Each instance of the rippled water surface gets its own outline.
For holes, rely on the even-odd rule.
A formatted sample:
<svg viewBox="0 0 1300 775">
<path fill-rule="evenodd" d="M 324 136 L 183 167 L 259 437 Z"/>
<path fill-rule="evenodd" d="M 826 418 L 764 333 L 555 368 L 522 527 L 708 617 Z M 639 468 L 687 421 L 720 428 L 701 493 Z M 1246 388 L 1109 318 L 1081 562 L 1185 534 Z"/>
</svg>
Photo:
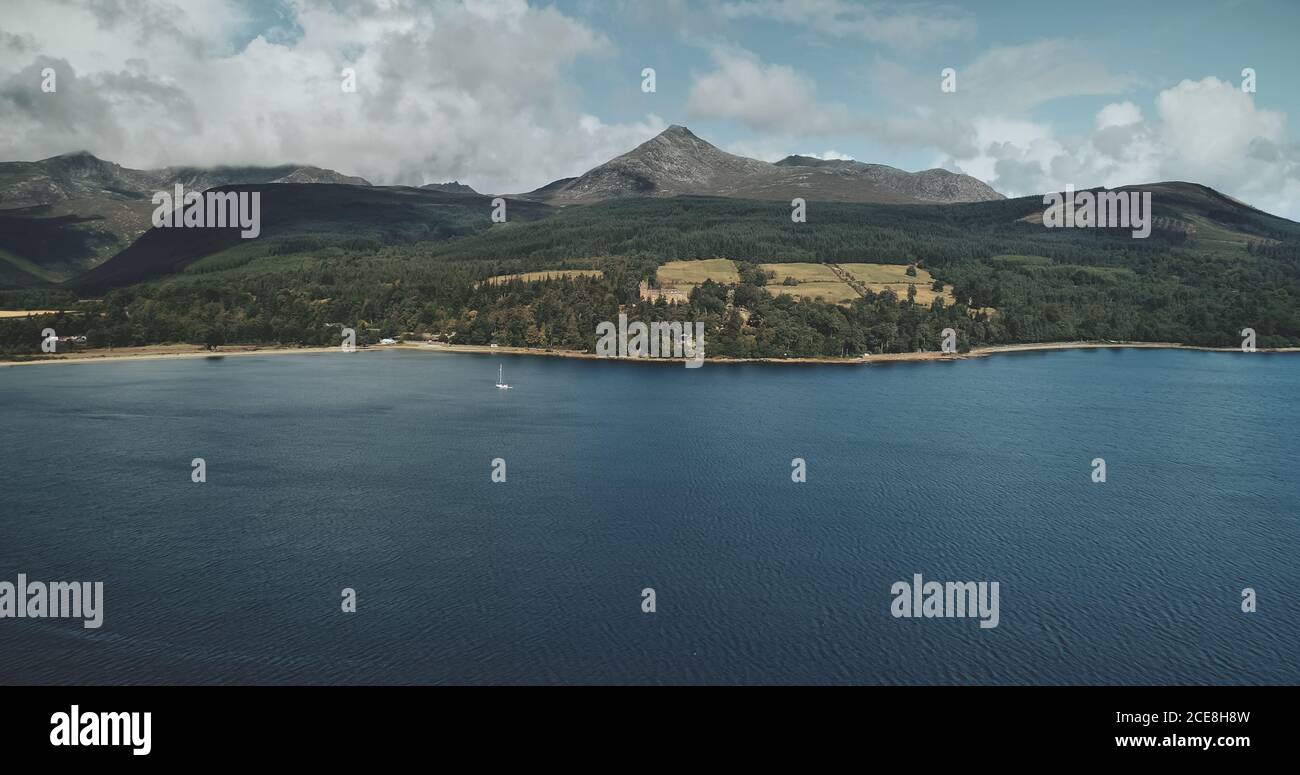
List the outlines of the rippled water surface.
<svg viewBox="0 0 1300 775">
<path fill-rule="evenodd" d="M 0 580 L 103 580 L 106 621 L 98 631 L 67 620 L 0 619 L 0 682 L 122 682 L 1295 683 L 1300 681 L 1300 403 L 1300 356 L 1127 350 L 1033 353 L 956 362 L 858 367 L 668 366 L 390 351 L 0 368 Z M 975 619 L 895 619 L 889 588 L 916 573 L 931 581 L 994 580 L 1000 584 L 1000 626 L 982 630 Z M 1242 588 L 1258 590 L 1258 613 L 1241 613 Z M 340 612 L 340 591 L 357 589 L 358 612 Z M 206 459 L 208 482 L 191 483 L 190 460 Z M 1090 460 L 1106 459 L 1108 482 L 1092 484 Z M 490 481 L 493 458 L 506 460 L 508 482 Z M 790 481 L 795 457 L 807 460 L 807 483 Z M 657 613 L 640 611 L 645 587 L 656 589 Z M 499 362 L 514 390 L 494 389 Z"/>
</svg>

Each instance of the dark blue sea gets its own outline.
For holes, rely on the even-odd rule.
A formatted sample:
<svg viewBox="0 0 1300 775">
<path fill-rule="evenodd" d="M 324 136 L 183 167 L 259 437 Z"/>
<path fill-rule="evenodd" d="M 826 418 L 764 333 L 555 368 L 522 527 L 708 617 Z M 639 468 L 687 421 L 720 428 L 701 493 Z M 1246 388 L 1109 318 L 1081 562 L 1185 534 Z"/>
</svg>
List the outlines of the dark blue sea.
<svg viewBox="0 0 1300 775">
<path fill-rule="evenodd" d="M 408 351 L 254 356 L 0 368 L 0 581 L 104 581 L 104 626 L 85 630 L 79 620 L 0 618 L 0 683 L 180 683 L 1235 684 L 1300 683 L 1300 356 L 1147 350 L 1096 350 L 1004 355 L 956 362 L 859 366 L 707 365 L 703 368 Z M 918 573 L 927 580 L 999 582 L 999 625 L 982 629 L 975 618 L 894 618 L 890 585 Z M 807 482 L 791 481 L 792 458 L 806 460 Z M 193 458 L 206 460 L 207 482 L 191 482 Z M 1105 458 L 1107 482 L 1093 483 L 1091 460 Z M 345 587 L 356 590 L 356 613 L 340 610 Z M 1258 611 L 1241 611 L 1246 587 L 1256 590 Z M 644 588 L 655 589 L 656 612 L 641 611 Z M 506 482 L 492 482 L 493 459 L 506 463 Z M 500 363 L 513 390 L 494 388 Z"/>
</svg>

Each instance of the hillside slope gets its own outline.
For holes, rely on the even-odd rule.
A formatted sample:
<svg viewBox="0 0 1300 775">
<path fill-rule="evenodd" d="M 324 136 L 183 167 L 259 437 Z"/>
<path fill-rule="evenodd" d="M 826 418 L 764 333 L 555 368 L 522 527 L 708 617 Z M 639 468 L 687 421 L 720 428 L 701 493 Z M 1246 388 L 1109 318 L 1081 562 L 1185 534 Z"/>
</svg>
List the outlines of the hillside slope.
<svg viewBox="0 0 1300 775">
<path fill-rule="evenodd" d="M 129 245 L 149 228 L 154 205 L 150 201 L 156 191 L 172 191 L 177 183 L 192 191 L 226 185 L 292 183 L 324 183 L 369 186 L 368 181 L 329 170 L 303 165 L 282 165 L 274 167 L 172 167 L 155 170 L 134 170 L 98 158 L 84 151 L 31 162 L 0 162 L 0 284 L 19 287 L 68 277 L 95 265 Z"/>
<path fill-rule="evenodd" d="M 491 228 L 491 198 L 403 187 L 370 187 L 330 184 L 279 184 L 218 187 L 222 191 L 260 191 L 261 233 L 256 239 L 241 239 L 238 228 L 152 228 L 122 252 L 67 284 L 82 293 L 96 294 L 108 289 L 182 272 L 203 261 L 202 271 L 214 271 L 243 265 L 268 257 L 335 250 L 372 251 L 384 246 L 438 241 L 473 234 Z M 535 202 L 508 201 L 507 210 L 511 223 L 545 217 L 552 208 Z"/>
<path fill-rule="evenodd" d="M 727 153 L 694 135 L 690 130 L 676 124 L 636 148 L 577 177 L 559 180 L 522 196 L 558 205 L 585 204 L 632 196 L 671 197 L 681 195 L 719 196 L 732 198 L 788 201 L 796 196 L 815 201 L 887 203 L 957 203 L 999 199 L 1003 196 L 976 179 L 942 170 L 909 173 L 889 167 L 848 162 L 823 163 L 807 157 L 792 156 L 776 164 Z"/>
<path fill-rule="evenodd" d="M 850 160 L 823 160 L 810 157 L 793 155 L 774 163 L 780 167 L 788 168 L 793 171 L 812 170 L 836 176 L 840 184 L 846 187 L 863 183 L 900 194 L 915 200 L 928 203 L 950 203 L 992 201 L 1005 197 L 978 179 L 939 168 L 910 173 L 887 165 L 871 164 Z M 813 173 L 808 173 L 804 179 L 810 179 Z"/>
</svg>

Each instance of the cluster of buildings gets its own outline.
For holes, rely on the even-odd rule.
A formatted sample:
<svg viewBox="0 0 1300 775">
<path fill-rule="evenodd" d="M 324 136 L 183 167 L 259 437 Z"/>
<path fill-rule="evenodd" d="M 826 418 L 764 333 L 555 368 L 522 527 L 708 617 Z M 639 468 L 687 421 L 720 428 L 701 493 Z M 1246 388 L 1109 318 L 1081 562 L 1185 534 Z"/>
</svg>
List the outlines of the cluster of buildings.
<svg viewBox="0 0 1300 775">
<path fill-rule="evenodd" d="M 674 287 L 651 288 L 646 280 L 642 280 L 639 284 L 639 296 L 642 301 L 655 302 L 662 299 L 670 304 L 687 303 L 689 299 L 689 293 L 678 288 Z"/>
</svg>

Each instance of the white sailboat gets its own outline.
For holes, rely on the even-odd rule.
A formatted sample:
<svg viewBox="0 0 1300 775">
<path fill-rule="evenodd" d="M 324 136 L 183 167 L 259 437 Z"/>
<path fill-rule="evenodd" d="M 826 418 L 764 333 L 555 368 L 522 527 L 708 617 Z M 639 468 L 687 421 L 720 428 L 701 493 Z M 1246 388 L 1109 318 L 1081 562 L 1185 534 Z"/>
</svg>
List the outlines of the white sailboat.
<svg viewBox="0 0 1300 775">
<path fill-rule="evenodd" d="M 505 384 L 503 378 L 503 368 L 499 363 L 499 373 L 498 380 L 495 386 L 499 389 L 511 389 L 511 386 L 509 384 Z"/>
</svg>

